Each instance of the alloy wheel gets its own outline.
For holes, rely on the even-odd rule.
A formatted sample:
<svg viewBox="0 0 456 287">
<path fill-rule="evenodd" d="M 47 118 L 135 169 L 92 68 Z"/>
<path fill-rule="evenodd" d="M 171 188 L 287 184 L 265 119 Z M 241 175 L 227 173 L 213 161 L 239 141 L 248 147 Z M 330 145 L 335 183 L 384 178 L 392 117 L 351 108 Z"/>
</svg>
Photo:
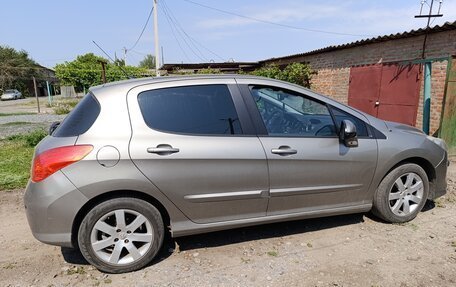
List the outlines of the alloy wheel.
<svg viewBox="0 0 456 287">
<path fill-rule="evenodd" d="M 101 260 L 111 265 L 123 265 L 135 262 L 144 256 L 150 249 L 154 239 L 153 229 L 149 220 L 142 214 L 133 210 L 125 209 L 117 209 L 106 214 L 99 219 L 92 228 L 90 242 L 95 255 Z"/>
<path fill-rule="evenodd" d="M 389 194 L 388 198 L 389 202 L 389 206 L 391 210 L 395 215 L 402 216 L 406 216 L 414 212 L 418 207 L 423 200 L 424 188 L 423 180 L 418 174 L 411 172 L 402 175 L 396 179 L 391 188 Z"/>
</svg>

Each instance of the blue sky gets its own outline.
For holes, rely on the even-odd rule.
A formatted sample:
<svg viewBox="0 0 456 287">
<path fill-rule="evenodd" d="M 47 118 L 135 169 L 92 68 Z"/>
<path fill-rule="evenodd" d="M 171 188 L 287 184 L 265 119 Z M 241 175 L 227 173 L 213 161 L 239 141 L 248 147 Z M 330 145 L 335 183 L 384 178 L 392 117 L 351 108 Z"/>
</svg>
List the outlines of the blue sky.
<svg viewBox="0 0 456 287">
<path fill-rule="evenodd" d="M 226 1 L 196 0 L 192 1 L 205 5 L 266 21 L 309 29 L 327 31 L 331 33 L 312 32 L 276 26 L 222 13 L 196 5 L 184 0 L 159 0 L 159 24 L 160 46 L 163 46 L 165 63 L 197 62 L 208 61 L 253 61 L 308 51 L 331 45 L 350 42 L 369 37 L 400 32 L 425 26 L 425 20 L 412 17 L 420 10 L 420 0 L 345 1 L 329 0 L 285 0 L 281 1 L 257 0 L 232 0 Z M 0 44 L 28 51 L 33 59 L 46 66 L 52 67 L 57 63 L 73 60 L 77 55 L 89 52 L 104 56 L 93 44 L 92 40 L 97 41 L 109 54 L 122 56 L 122 47 L 131 48 L 137 39 L 147 18 L 152 5 L 152 0 L 119 1 L 115 0 L 49 0 L 45 1 L 27 0 L 15 0 L 2 2 L 2 23 L 0 27 Z M 147 53 L 154 53 L 152 18 L 136 47 L 127 53 L 127 63 L 136 65 Z M 435 19 L 433 25 L 456 20 L 456 0 L 444 0 L 442 7 L 444 17 Z M 168 18 L 171 12 L 175 18 L 174 22 L 183 29 L 176 28 Z M 332 33 L 354 34 L 350 35 L 330 34 Z M 164 10 L 165 3 L 169 10 Z"/>
</svg>

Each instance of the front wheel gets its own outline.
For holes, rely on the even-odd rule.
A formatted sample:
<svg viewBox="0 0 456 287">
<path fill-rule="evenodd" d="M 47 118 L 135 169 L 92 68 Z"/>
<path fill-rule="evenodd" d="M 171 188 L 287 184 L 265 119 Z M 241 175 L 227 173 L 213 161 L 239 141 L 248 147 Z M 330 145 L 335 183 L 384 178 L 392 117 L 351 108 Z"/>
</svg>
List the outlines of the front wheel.
<svg viewBox="0 0 456 287">
<path fill-rule="evenodd" d="M 78 237 L 78 243 L 82 254 L 88 262 L 101 271 L 109 273 L 123 273 L 137 270 L 142 268 L 151 262 L 160 249 L 163 242 L 164 234 L 164 224 L 160 213 L 153 205 L 140 199 L 123 197 L 105 201 L 94 207 L 84 218 L 79 228 Z"/>
<path fill-rule="evenodd" d="M 409 163 L 399 166 L 390 172 L 381 182 L 374 196 L 374 202 L 373 213 L 387 222 L 398 223 L 408 222 L 416 217 L 423 207 L 427 199 L 429 191 L 429 181 L 426 172 L 418 165 Z"/>
</svg>

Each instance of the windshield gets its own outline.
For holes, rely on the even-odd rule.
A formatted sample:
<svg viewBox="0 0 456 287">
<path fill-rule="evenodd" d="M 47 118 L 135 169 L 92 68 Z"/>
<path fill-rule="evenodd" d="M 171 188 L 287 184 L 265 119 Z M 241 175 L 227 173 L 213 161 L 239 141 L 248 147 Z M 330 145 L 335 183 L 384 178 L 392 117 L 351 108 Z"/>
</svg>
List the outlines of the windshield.
<svg viewBox="0 0 456 287">
<path fill-rule="evenodd" d="M 5 90 L 5 94 L 8 93 L 15 93 L 15 90 Z"/>
</svg>

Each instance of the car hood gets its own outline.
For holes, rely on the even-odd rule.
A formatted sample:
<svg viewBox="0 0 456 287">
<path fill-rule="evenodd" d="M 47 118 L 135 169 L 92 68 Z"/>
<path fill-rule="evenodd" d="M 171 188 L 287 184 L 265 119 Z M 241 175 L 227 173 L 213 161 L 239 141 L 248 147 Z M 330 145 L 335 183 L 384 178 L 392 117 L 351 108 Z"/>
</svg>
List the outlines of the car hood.
<svg viewBox="0 0 456 287">
<path fill-rule="evenodd" d="M 425 135 L 425 133 L 421 130 L 417 128 L 405 124 L 394 122 L 388 121 L 384 121 L 389 130 L 395 130 L 412 133 L 423 135 Z"/>
</svg>

